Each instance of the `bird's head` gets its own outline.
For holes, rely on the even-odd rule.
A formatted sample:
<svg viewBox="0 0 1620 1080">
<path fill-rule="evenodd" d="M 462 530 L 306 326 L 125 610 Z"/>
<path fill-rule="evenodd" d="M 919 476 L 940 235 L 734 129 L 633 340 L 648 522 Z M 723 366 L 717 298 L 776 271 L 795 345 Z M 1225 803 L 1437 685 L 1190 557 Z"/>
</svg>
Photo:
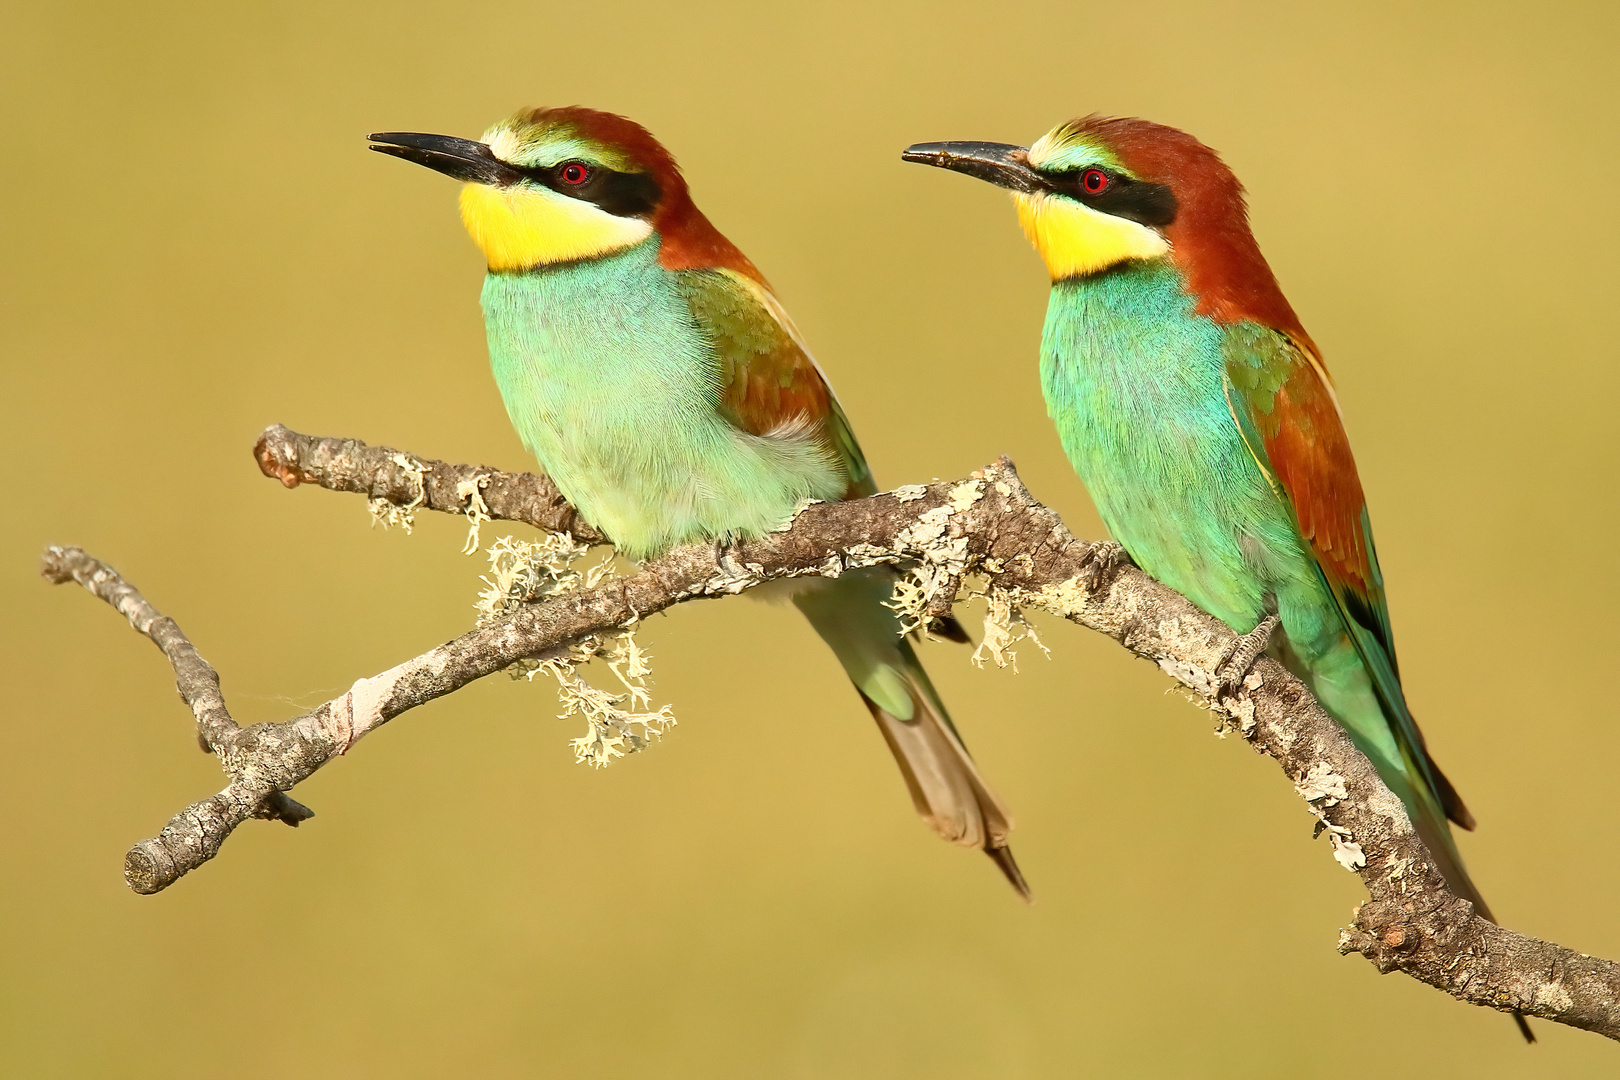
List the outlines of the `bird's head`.
<svg viewBox="0 0 1620 1080">
<path fill-rule="evenodd" d="M 1249 224 L 1242 186 L 1214 150 L 1180 130 L 1138 119 L 1090 116 L 1059 125 L 1030 146 L 974 142 L 921 143 L 908 147 L 903 160 L 964 172 L 1012 191 L 1023 228 L 1056 282 L 1093 274 L 1132 260 L 1168 259 L 1179 269 L 1203 312 L 1225 321 L 1254 317 L 1283 329 L 1299 325 L 1254 240 Z"/>
<path fill-rule="evenodd" d="M 695 208 L 674 157 L 643 126 L 618 115 L 580 107 L 525 109 L 490 128 L 479 142 L 445 135 L 398 132 L 371 134 L 371 149 L 421 164 L 464 182 L 459 202 L 463 222 L 493 271 L 520 271 L 600 257 L 640 244 L 658 233 L 661 239 L 660 259 L 666 267 L 731 266 L 748 263 Z"/>
</svg>

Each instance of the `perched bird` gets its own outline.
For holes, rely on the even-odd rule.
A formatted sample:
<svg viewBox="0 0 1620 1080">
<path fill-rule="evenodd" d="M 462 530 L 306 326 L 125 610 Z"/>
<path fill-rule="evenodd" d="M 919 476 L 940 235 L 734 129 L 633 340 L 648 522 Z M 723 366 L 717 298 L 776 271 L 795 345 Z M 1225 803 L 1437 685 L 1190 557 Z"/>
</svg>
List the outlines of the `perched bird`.
<svg viewBox="0 0 1620 1080">
<path fill-rule="evenodd" d="M 674 158 L 645 128 L 621 116 L 578 107 L 525 110 L 491 128 L 480 141 L 421 133 L 373 133 L 371 149 L 418 163 L 462 181 L 461 219 L 489 265 L 481 298 L 493 371 L 512 424 L 572 506 L 632 558 L 649 558 L 681 542 L 757 536 L 781 524 L 806 499 L 837 500 L 871 495 L 877 488 L 847 419 L 799 333 L 760 272 L 695 206 Z M 872 714 L 898 762 L 919 813 L 946 841 L 982 848 L 1026 899 L 1029 891 L 1008 847 L 1011 818 L 979 773 L 890 608 L 894 571 L 875 568 L 832 579 L 801 579 L 781 587 L 831 647 Z M 965 642 L 960 625 L 945 619 L 936 632 Z"/>
<path fill-rule="evenodd" d="M 1137 119 L 1088 117 L 1060 125 L 1029 147 L 976 142 L 923 143 L 906 149 L 903 159 L 969 174 L 1011 191 L 1022 227 L 1048 267 L 1052 284 L 1039 360 L 1044 397 L 1066 453 L 1089 490 L 1108 529 L 1137 565 L 1243 634 L 1254 648 L 1281 621 L 1270 649 L 1313 690 L 1402 801 L 1452 889 L 1492 917 L 1462 863 L 1447 821 L 1471 830 L 1475 820 L 1430 754 L 1404 697 L 1367 507 L 1328 372 L 1251 235 L 1242 185 L 1212 149 L 1179 130 Z"/>
</svg>

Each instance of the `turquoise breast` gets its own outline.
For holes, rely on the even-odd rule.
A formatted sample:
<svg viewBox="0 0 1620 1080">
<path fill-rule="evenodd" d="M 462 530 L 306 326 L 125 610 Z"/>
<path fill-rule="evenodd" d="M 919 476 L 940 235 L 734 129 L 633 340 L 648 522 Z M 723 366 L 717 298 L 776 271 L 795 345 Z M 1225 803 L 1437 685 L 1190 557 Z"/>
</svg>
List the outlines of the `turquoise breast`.
<svg viewBox="0 0 1620 1080">
<path fill-rule="evenodd" d="M 1103 273 L 1054 283 L 1043 336 L 1041 366 L 1043 392 L 1066 453 L 1091 494 L 1105 525 L 1143 569 L 1242 632 L 1252 627 L 1275 602 L 1272 595 L 1280 581 L 1315 576 L 1286 507 L 1270 489 L 1239 433 L 1226 401 L 1222 328 L 1197 312 L 1174 267 L 1157 261 L 1128 263 Z"/>
<path fill-rule="evenodd" d="M 521 438 L 568 500 L 631 557 L 648 557 L 674 544 L 702 538 L 760 534 L 782 522 L 802 499 L 836 497 L 845 482 L 818 449 L 803 439 L 756 436 L 737 429 L 718 412 L 719 379 L 710 339 L 696 322 L 673 274 L 659 266 L 657 237 L 612 256 L 519 273 L 490 273 L 481 294 L 493 371 L 510 418 Z"/>
</svg>

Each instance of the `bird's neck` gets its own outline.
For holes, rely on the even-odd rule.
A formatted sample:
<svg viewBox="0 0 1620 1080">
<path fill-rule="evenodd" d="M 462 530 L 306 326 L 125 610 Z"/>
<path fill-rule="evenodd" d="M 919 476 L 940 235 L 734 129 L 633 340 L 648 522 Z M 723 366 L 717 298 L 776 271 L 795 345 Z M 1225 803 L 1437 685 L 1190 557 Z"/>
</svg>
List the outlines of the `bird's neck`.
<svg viewBox="0 0 1620 1080">
<path fill-rule="evenodd" d="M 1131 260 L 1101 272 L 1054 282 L 1043 339 L 1042 378 L 1050 407 L 1057 409 L 1059 400 L 1087 398 L 1079 411 L 1147 419 L 1222 400 L 1222 329 L 1199 312 L 1180 272 L 1169 259 Z"/>
</svg>

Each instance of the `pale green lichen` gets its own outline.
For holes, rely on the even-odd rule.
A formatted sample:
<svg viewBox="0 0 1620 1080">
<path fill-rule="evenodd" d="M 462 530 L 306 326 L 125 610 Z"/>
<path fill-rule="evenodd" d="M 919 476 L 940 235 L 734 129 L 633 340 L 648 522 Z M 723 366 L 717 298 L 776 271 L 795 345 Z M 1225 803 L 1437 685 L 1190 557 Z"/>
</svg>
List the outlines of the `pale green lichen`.
<svg viewBox="0 0 1620 1080">
<path fill-rule="evenodd" d="M 1344 778 L 1335 773 L 1330 765 L 1324 762 L 1316 762 L 1300 780 L 1295 783 L 1296 791 L 1307 803 L 1319 804 L 1323 807 L 1332 807 L 1348 797 Z"/>
<path fill-rule="evenodd" d="M 769 531 L 773 533 L 784 533 L 790 530 L 798 518 L 807 508 L 820 504 L 825 500 L 806 498 L 797 503 L 793 512 L 780 524 Z"/>
<path fill-rule="evenodd" d="M 479 626 L 521 609 L 523 604 L 578 588 L 584 581 L 584 575 L 571 565 L 587 553 L 588 546 L 575 542 L 568 534 L 548 532 L 537 542 L 520 541 L 505 535 L 487 549 L 490 566 L 489 575 L 481 578 L 485 585 L 475 604 Z"/>
<path fill-rule="evenodd" d="M 1089 590 L 1084 586 L 1080 577 L 1076 576 L 1054 585 L 1043 586 L 1029 600 L 1030 605 L 1041 608 L 1065 618 L 1072 618 L 1082 614 L 1090 597 Z M 1021 553 L 1016 559 L 1027 559 L 1028 555 Z"/>
<path fill-rule="evenodd" d="M 481 495 L 481 490 L 489 479 L 488 474 L 481 474 L 472 479 L 457 482 L 457 497 L 467 505 L 466 513 L 469 523 L 469 532 L 461 554 L 469 556 L 475 554 L 481 546 L 480 535 L 482 524 L 491 520 L 488 507 Z"/>
<path fill-rule="evenodd" d="M 1366 857 L 1359 843 L 1355 842 L 1350 830 L 1327 820 L 1323 810 L 1337 805 L 1348 797 L 1345 780 L 1325 762 L 1317 762 L 1295 784 L 1296 791 L 1319 822 L 1318 831 L 1328 833 L 1334 857 L 1344 868 L 1353 872 L 1366 865 Z"/>
<path fill-rule="evenodd" d="M 400 526 L 408 534 L 412 533 L 415 511 L 426 503 L 425 474 L 429 471 L 429 467 L 402 453 L 396 452 L 390 456 L 392 462 L 411 473 L 415 492 L 410 502 L 402 506 L 384 498 L 368 498 L 367 504 L 373 525 L 380 524 L 385 528 Z"/>
<path fill-rule="evenodd" d="M 556 680 L 563 709 L 558 719 L 583 715 L 588 727 L 585 735 L 570 742 L 578 762 L 603 768 L 616 758 L 640 751 L 677 723 L 668 704 L 653 712 L 645 679 L 650 673 L 647 653 L 638 646 L 631 629 L 608 636 L 586 638 L 563 655 L 537 661 L 526 677 L 544 673 Z M 576 669 L 598 655 L 624 688 L 623 692 L 606 691 L 582 678 Z"/>
<path fill-rule="evenodd" d="M 952 512 L 961 512 L 967 510 L 976 502 L 983 498 L 983 483 L 979 480 L 967 480 L 955 486 L 949 494 L 949 506 Z"/>
<path fill-rule="evenodd" d="M 921 513 L 915 521 L 898 532 L 895 538 L 895 547 L 899 550 L 916 549 L 926 557 L 934 553 L 934 547 L 944 541 L 952 511 L 949 505 L 942 505 Z"/>
<path fill-rule="evenodd" d="M 981 668 L 990 660 L 1001 668 L 1011 667 L 1017 673 L 1017 644 L 1026 640 L 1038 647 L 1048 659 L 1052 654 L 1040 639 L 1033 626 L 1025 618 L 1022 609 L 1011 590 L 993 588 L 973 594 L 986 602 L 982 640 L 972 655 L 971 662 Z"/>
<path fill-rule="evenodd" d="M 1043 586 L 1036 590 L 990 588 L 972 592 L 970 596 L 984 599 L 987 606 L 984 622 L 984 637 L 971 659 L 981 668 L 988 661 L 994 661 L 998 667 L 1012 667 L 1017 670 L 1015 644 L 1027 640 L 1037 646 L 1049 659 L 1051 654 L 1024 615 L 1024 609 L 1039 609 L 1067 619 L 1076 619 L 1084 612 L 1091 595 L 1079 575 L 1056 584 Z M 1010 560 L 1013 565 L 1027 573 L 1033 566 L 1033 559 L 1026 553 L 1019 553 Z M 990 573 L 1002 573 L 1005 568 L 998 560 L 987 560 L 983 568 Z"/>
<path fill-rule="evenodd" d="M 984 496 L 981 481 L 971 480 L 957 485 L 950 491 L 947 503 L 925 511 L 895 536 L 894 550 L 917 559 L 900 577 L 886 605 L 897 613 L 901 634 L 927 629 L 936 597 L 957 587 L 967 570 L 968 536 L 950 537 L 949 532 L 952 515 L 965 511 Z M 920 485 L 910 485 L 889 493 L 901 501 L 912 501 L 922 497 L 927 490 Z"/>
<path fill-rule="evenodd" d="M 587 721 L 586 735 L 570 741 L 578 761 L 602 768 L 616 758 L 642 750 L 677 723 L 668 705 L 652 711 L 647 679 L 650 674 L 649 655 L 638 645 L 633 625 L 611 633 L 592 635 L 550 654 L 519 660 L 508 669 L 513 678 L 532 679 L 543 673 L 555 681 L 563 709 L 558 718 L 581 716 Z M 583 588 L 592 588 L 613 575 L 613 555 L 583 572 L 572 565 L 589 551 L 566 534 L 548 533 L 537 543 L 502 537 L 488 549 L 490 573 L 475 605 L 482 626 L 520 609 L 523 604 Z M 599 656 L 623 689 L 611 691 L 593 685 L 578 670 Z"/>
<path fill-rule="evenodd" d="M 1359 844 L 1353 841 L 1351 832 L 1347 829 L 1333 824 L 1327 824 L 1326 830 L 1333 848 L 1333 858 L 1347 870 L 1354 872 L 1367 865 L 1367 857 Z"/>
<path fill-rule="evenodd" d="M 928 609 L 935 586 L 935 577 L 927 566 L 916 566 L 898 578 L 890 598 L 883 603 L 896 613 L 900 625 L 899 634 L 904 635 L 925 628 L 929 620 Z"/>
</svg>

